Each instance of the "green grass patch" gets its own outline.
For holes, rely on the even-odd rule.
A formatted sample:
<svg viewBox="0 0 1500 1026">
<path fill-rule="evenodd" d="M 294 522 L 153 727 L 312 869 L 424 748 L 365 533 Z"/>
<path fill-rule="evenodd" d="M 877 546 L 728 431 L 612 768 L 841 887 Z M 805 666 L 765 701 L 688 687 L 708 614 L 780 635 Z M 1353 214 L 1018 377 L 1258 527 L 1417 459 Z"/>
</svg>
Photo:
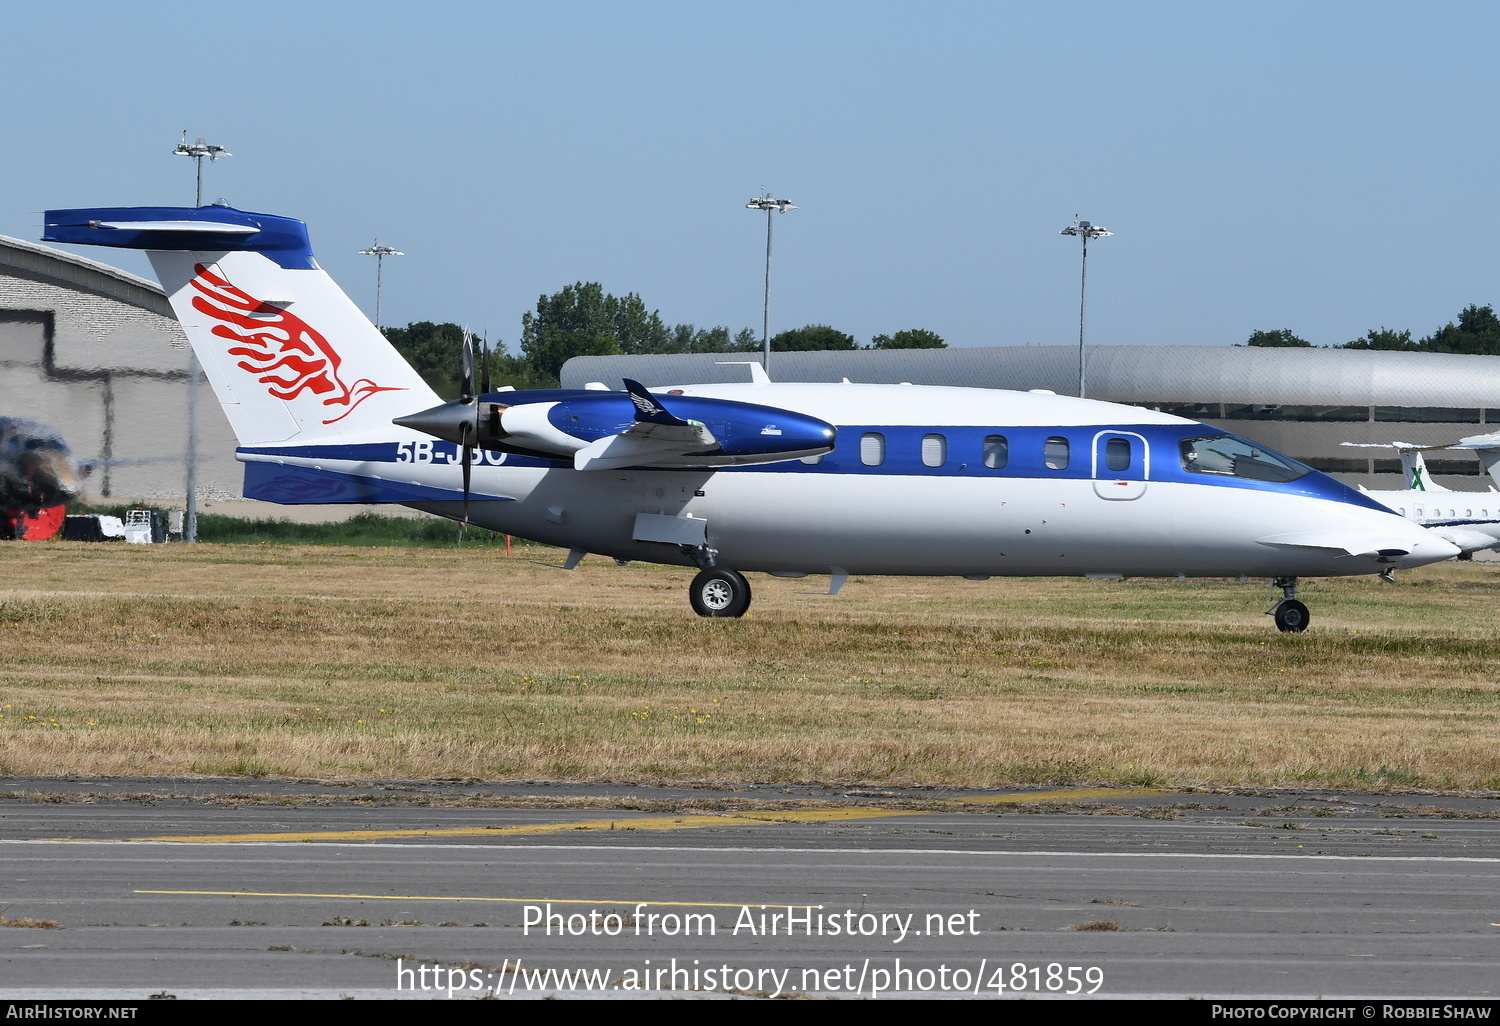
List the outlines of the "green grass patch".
<svg viewBox="0 0 1500 1026">
<path fill-rule="evenodd" d="M 342 521 L 323 523 L 302 523 L 283 518 L 250 519 L 202 512 L 197 517 L 199 542 L 252 545 L 340 545 L 360 547 L 450 547 L 505 548 L 505 536 L 474 525 L 464 528 L 456 522 L 427 517 L 389 516 L 364 510 Z M 69 508 L 69 513 L 91 513 L 124 517 L 126 511 L 142 507 L 129 505 L 80 505 Z M 531 548 L 535 543 L 513 539 L 513 544 Z"/>
</svg>

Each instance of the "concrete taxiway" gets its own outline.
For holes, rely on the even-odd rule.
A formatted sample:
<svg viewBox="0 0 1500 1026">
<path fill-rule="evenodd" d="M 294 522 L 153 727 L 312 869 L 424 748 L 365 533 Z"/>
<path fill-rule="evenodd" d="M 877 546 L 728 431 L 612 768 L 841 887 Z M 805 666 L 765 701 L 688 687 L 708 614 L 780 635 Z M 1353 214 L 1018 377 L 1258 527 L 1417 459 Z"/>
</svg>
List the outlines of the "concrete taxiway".
<svg viewBox="0 0 1500 1026">
<path fill-rule="evenodd" d="M 61 780 L 9 780 L 0 786 L 0 917 L 17 928 L 0 929 L 0 997 L 214 995 L 422 997 L 659 996 L 801 993 L 846 997 L 894 992 L 933 996 L 1430 997 L 1495 999 L 1500 984 L 1500 797 L 1271 791 L 1231 793 L 1073 789 L 1005 793 L 765 787 L 721 789 L 539 784 Z"/>
</svg>

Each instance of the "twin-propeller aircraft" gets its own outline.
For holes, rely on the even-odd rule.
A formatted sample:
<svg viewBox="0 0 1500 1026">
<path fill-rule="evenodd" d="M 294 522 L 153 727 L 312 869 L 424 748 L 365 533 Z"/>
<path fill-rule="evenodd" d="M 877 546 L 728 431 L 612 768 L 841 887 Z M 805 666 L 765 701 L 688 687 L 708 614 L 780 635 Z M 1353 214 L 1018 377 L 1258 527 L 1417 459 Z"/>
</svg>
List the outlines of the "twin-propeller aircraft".
<svg viewBox="0 0 1500 1026">
<path fill-rule="evenodd" d="M 830 574 L 835 592 L 849 575 L 1269 577 L 1282 594 L 1271 610 L 1281 631 L 1305 630 L 1309 611 L 1295 597 L 1298 577 L 1377 574 L 1451 558 L 1460 548 L 1327 476 L 1252 442 L 1186 419 L 1127 406 L 1042 393 L 906 385 L 772 383 L 755 364 L 746 383 L 647 388 L 515 391 L 473 387 L 472 357 L 467 358 L 462 398 L 444 404 L 315 262 L 303 222 L 216 205 L 197 208 L 96 208 L 47 211 L 45 240 L 146 250 L 238 438 L 247 497 L 281 503 L 395 503 L 567 548 L 571 567 L 586 553 L 699 568 L 689 595 L 700 616 L 740 616 L 751 602 L 745 570 L 785 577 Z"/>
</svg>

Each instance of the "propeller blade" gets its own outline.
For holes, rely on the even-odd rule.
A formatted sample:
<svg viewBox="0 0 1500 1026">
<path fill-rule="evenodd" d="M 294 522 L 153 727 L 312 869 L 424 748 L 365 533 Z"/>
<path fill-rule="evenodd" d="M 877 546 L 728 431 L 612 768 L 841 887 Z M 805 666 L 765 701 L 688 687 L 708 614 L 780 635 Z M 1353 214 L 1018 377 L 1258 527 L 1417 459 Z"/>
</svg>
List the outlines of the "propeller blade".
<svg viewBox="0 0 1500 1026">
<path fill-rule="evenodd" d="M 474 397 L 474 358 L 472 342 L 472 336 L 465 332 L 463 354 L 461 396 L 461 401 L 466 404 L 471 402 Z"/>
<path fill-rule="evenodd" d="M 486 337 L 483 343 L 482 354 L 482 371 L 480 393 L 485 394 L 491 393 L 490 354 Z"/>
<path fill-rule="evenodd" d="M 463 439 L 462 450 L 462 460 L 463 524 L 466 528 L 469 523 L 469 507 L 471 484 L 471 473 L 474 436 L 472 426 L 469 422 L 465 421 L 460 431 Z"/>
</svg>

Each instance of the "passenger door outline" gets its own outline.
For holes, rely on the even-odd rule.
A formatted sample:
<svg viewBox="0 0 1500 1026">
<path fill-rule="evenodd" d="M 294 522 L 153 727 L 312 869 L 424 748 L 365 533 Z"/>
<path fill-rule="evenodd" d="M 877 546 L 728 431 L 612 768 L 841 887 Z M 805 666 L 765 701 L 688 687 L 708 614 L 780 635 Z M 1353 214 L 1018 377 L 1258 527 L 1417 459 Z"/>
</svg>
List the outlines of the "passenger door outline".
<svg viewBox="0 0 1500 1026">
<path fill-rule="evenodd" d="M 1145 493 L 1149 479 L 1150 447 L 1146 437 L 1134 432 L 1111 430 L 1099 431 L 1094 437 L 1092 445 L 1092 473 L 1094 490 L 1100 498 L 1115 501 L 1139 499 Z M 1127 439 L 1131 444 L 1131 462 L 1123 471 L 1110 471 L 1105 460 L 1105 451 L 1110 439 Z"/>
</svg>

